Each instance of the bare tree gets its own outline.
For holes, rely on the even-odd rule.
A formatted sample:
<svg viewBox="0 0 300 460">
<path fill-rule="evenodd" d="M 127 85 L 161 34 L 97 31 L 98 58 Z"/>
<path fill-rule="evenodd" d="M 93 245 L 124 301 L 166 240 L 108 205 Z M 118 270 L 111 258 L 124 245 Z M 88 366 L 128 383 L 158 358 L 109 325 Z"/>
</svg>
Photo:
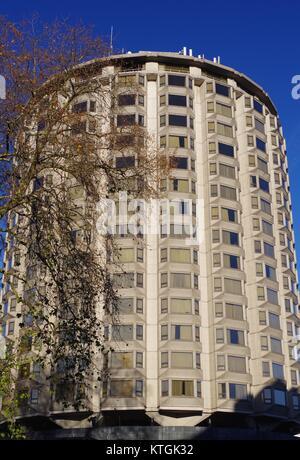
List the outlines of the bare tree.
<svg viewBox="0 0 300 460">
<path fill-rule="evenodd" d="M 135 83 L 123 87 L 114 75 L 107 75 L 104 70 L 111 62 L 108 46 L 83 25 L 71 26 L 64 21 L 42 26 L 37 19 L 16 25 L 1 17 L 0 31 L 0 73 L 6 77 L 8 98 L 0 103 L 0 216 L 5 264 L 3 268 L 2 323 L 6 324 L 8 315 L 8 302 L 14 301 L 14 317 L 16 332 L 10 350 L 11 360 L 0 361 L 0 393 L 10 392 L 10 398 L 2 397 L 2 416 L 7 417 L 7 401 L 17 400 L 20 393 L 23 404 L 36 376 L 29 373 L 33 363 L 35 371 L 44 373 L 43 387 L 37 383 L 43 394 L 46 411 L 53 394 L 65 407 L 71 404 L 74 409 L 90 410 L 90 396 L 97 380 L 101 380 L 103 371 L 99 363 L 99 355 L 106 352 L 101 308 L 114 320 L 117 314 L 118 293 L 111 274 L 116 270 L 120 270 L 114 236 L 107 233 L 99 234 L 97 227 L 101 205 L 107 198 L 116 196 L 119 190 L 125 190 L 134 198 L 149 198 L 157 195 L 159 179 L 168 172 L 167 163 L 161 160 L 153 140 L 147 135 L 142 118 L 124 116 L 118 111 L 122 98 L 137 97 L 138 87 Z M 11 378 L 7 380 L 7 368 L 12 367 Z M 9 418 L 12 424 L 16 414 L 11 411 Z M 1 386 L 1 377 L 6 384 Z"/>
</svg>

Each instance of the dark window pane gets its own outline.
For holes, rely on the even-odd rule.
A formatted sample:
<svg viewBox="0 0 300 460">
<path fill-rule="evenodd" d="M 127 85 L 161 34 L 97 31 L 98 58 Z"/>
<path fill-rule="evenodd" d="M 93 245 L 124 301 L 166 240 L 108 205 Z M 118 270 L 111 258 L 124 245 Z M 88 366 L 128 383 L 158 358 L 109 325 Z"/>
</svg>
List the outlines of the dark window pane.
<svg viewBox="0 0 300 460">
<path fill-rule="evenodd" d="M 222 143 L 218 143 L 219 149 L 219 153 L 225 155 L 225 156 L 234 157 L 234 148 L 233 146 Z"/>
<path fill-rule="evenodd" d="M 119 95 L 118 98 L 118 105 L 120 106 L 135 105 L 135 95 L 133 94 L 127 94 L 123 95 Z"/>
<path fill-rule="evenodd" d="M 171 159 L 171 167 L 177 169 L 188 169 L 188 159 L 185 157 L 174 157 L 172 158 Z"/>
<path fill-rule="evenodd" d="M 187 118 L 186 116 L 176 115 L 169 115 L 169 125 L 172 126 L 181 126 L 186 127 L 187 125 Z"/>
<path fill-rule="evenodd" d="M 186 106 L 186 96 L 178 95 L 169 95 L 169 105 L 180 106 Z"/>
<path fill-rule="evenodd" d="M 87 112 L 87 101 L 83 101 L 85 102 L 76 103 L 73 107 L 73 112 L 78 113 L 82 113 Z"/>
<path fill-rule="evenodd" d="M 229 87 L 226 86 L 218 83 L 216 83 L 216 93 L 224 96 L 229 97 Z"/>
<path fill-rule="evenodd" d="M 260 150 L 264 152 L 266 151 L 266 146 L 265 142 L 258 138 L 256 138 L 256 147 Z"/>
<path fill-rule="evenodd" d="M 259 178 L 259 183 L 260 189 L 268 193 L 269 193 L 269 186 L 268 182 L 261 178 Z"/>
<path fill-rule="evenodd" d="M 127 126 L 134 125 L 135 123 L 135 114 L 130 114 L 132 115 L 118 115 L 117 118 L 117 126 Z"/>
<path fill-rule="evenodd" d="M 185 78 L 184 76 L 172 75 L 168 75 L 168 84 L 172 86 L 185 86 Z"/>
<path fill-rule="evenodd" d="M 253 102 L 254 108 L 255 110 L 260 113 L 263 113 L 263 108 L 262 104 L 261 104 L 256 100 L 254 98 L 254 104 Z"/>
<path fill-rule="evenodd" d="M 116 160 L 116 168 L 118 169 L 134 167 L 135 165 L 135 157 L 133 156 L 129 156 L 127 157 L 117 157 Z"/>
</svg>

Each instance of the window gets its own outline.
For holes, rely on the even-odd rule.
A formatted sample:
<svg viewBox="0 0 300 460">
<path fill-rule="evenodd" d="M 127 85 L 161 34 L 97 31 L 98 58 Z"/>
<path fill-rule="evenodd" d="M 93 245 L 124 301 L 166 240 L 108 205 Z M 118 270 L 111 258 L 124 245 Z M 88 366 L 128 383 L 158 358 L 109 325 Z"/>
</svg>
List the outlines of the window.
<svg viewBox="0 0 300 460">
<path fill-rule="evenodd" d="M 135 124 L 135 114 L 132 114 L 128 115 L 117 115 L 117 125 L 118 127 L 127 126 L 131 126 Z"/>
<path fill-rule="evenodd" d="M 169 394 L 169 384 L 168 380 L 162 380 L 161 385 L 161 395 L 164 396 L 168 396 Z"/>
<path fill-rule="evenodd" d="M 229 91 L 230 91 L 228 86 L 223 85 L 219 83 L 216 83 L 215 86 L 215 90 L 217 94 L 227 97 L 231 96 L 230 95 Z"/>
<path fill-rule="evenodd" d="M 258 164 L 258 168 L 267 174 L 268 172 L 268 166 L 267 162 L 259 158 L 257 160 Z"/>
<path fill-rule="evenodd" d="M 168 340 L 168 325 L 162 325 L 161 328 L 161 340 Z"/>
<path fill-rule="evenodd" d="M 218 147 L 219 153 L 220 154 L 230 157 L 234 157 L 234 147 L 230 145 L 222 143 L 218 143 Z"/>
<path fill-rule="evenodd" d="M 143 325 L 136 325 L 136 340 L 143 340 Z"/>
<path fill-rule="evenodd" d="M 244 357 L 232 356 L 228 356 L 228 370 L 231 372 L 242 373 L 246 373 L 246 360 Z"/>
<path fill-rule="evenodd" d="M 10 321 L 8 324 L 8 335 L 10 335 L 14 334 L 15 321 L 14 323 L 14 321 Z"/>
<path fill-rule="evenodd" d="M 280 323 L 279 316 L 271 312 L 269 312 L 269 323 L 270 327 L 277 329 L 280 329 Z"/>
<path fill-rule="evenodd" d="M 278 293 L 275 291 L 269 288 L 267 288 L 267 299 L 270 303 L 278 305 Z"/>
<path fill-rule="evenodd" d="M 188 325 L 172 325 L 171 328 L 171 340 L 175 340 L 190 341 L 192 340 L 192 326 Z"/>
<path fill-rule="evenodd" d="M 227 125 L 223 123 L 218 122 L 217 125 L 217 133 L 220 135 L 227 137 L 233 137 L 233 128 L 231 125 Z"/>
<path fill-rule="evenodd" d="M 186 352 L 172 352 L 171 355 L 171 367 L 173 368 L 192 369 L 193 367 L 193 354 L 192 352 L 188 353 Z"/>
<path fill-rule="evenodd" d="M 236 189 L 226 186 L 222 185 L 220 187 L 220 194 L 222 198 L 230 200 L 235 201 L 237 200 L 237 196 Z"/>
<path fill-rule="evenodd" d="M 186 116 L 178 115 L 169 115 L 169 126 L 178 126 L 187 127 L 187 118 Z"/>
<path fill-rule="evenodd" d="M 222 208 L 222 220 L 224 221 L 233 222 L 237 222 L 237 211 L 232 209 L 224 208 Z"/>
<path fill-rule="evenodd" d="M 274 258 L 275 257 L 274 250 L 274 246 L 271 245 L 271 244 L 264 242 L 264 253 L 266 256 Z"/>
<path fill-rule="evenodd" d="M 188 193 L 189 191 L 189 181 L 186 179 L 174 179 L 172 180 L 171 181 L 171 190 L 180 192 L 184 193 Z"/>
<path fill-rule="evenodd" d="M 254 98 L 253 105 L 254 110 L 255 110 L 260 113 L 262 114 L 263 112 L 263 105 L 255 99 Z"/>
<path fill-rule="evenodd" d="M 136 301 L 136 313 L 141 314 L 143 314 L 143 298 L 137 298 Z"/>
<path fill-rule="evenodd" d="M 168 101 L 169 105 L 178 106 L 182 106 L 186 107 L 187 103 L 186 96 L 179 95 L 175 95 L 169 94 Z"/>
<path fill-rule="evenodd" d="M 119 314 L 128 314 L 133 313 L 133 299 L 131 298 L 120 298 L 119 297 L 117 306 L 116 308 Z M 140 300 L 142 300 L 141 298 Z"/>
<path fill-rule="evenodd" d="M 228 106 L 224 104 L 217 102 L 216 105 L 216 110 L 217 114 L 219 114 L 226 117 L 232 117 L 232 110 L 231 106 Z"/>
<path fill-rule="evenodd" d="M 268 265 L 266 265 L 265 268 L 266 272 L 266 276 L 267 278 L 273 280 L 271 281 L 276 281 L 276 270 L 272 267 Z"/>
<path fill-rule="evenodd" d="M 160 118 L 160 127 L 162 127 L 166 125 L 166 115 L 161 115 Z"/>
<path fill-rule="evenodd" d="M 261 210 L 266 213 L 270 215 L 272 214 L 271 211 L 271 206 L 269 202 L 263 199 L 261 199 Z"/>
<path fill-rule="evenodd" d="M 191 278 L 190 273 L 184 274 L 186 273 L 171 273 L 171 287 L 174 288 L 185 288 L 183 289 L 191 288 Z"/>
<path fill-rule="evenodd" d="M 171 298 L 170 303 L 170 309 L 172 314 L 191 314 L 192 312 L 192 301 L 193 300 L 189 299 Z"/>
<path fill-rule="evenodd" d="M 135 395 L 138 397 L 142 397 L 143 395 L 143 380 L 136 380 L 135 391 Z"/>
<path fill-rule="evenodd" d="M 168 85 L 171 86 L 177 86 L 184 87 L 186 84 L 186 77 L 184 76 L 172 75 L 168 75 Z"/>
<path fill-rule="evenodd" d="M 172 396 L 186 396 L 193 397 L 194 395 L 194 385 L 193 381 L 185 380 L 172 380 Z"/>
<path fill-rule="evenodd" d="M 244 346 L 245 345 L 244 336 L 244 331 L 232 329 L 227 329 L 227 339 L 229 344 L 240 345 Z"/>
<path fill-rule="evenodd" d="M 262 364 L 262 373 L 263 377 L 270 377 L 270 367 L 269 362 L 265 361 L 263 361 Z"/>
<path fill-rule="evenodd" d="M 243 384 L 241 384 L 229 383 L 229 395 L 230 399 L 245 400 L 247 399 L 247 386 Z"/>
<path fill-rule="evenodd" d="M 136 282 L 137 287 L 143 287 L 143 273 L 137 273 L 137 284 Z"/>
<path fill-rule="evenodd" d="M 118 95 L 118 105 L 121 106 L 126 106 L 135 105 L 136 96 L 133 94 L 122 94 Z"/>
<path fill-rule="evenodd" d="M 133 393 L 133 384 L 132 380 L 111 380 L 110 385 L 110 396 L 113 397 L 132 397 Z"/>
<path fill-rule="evenodd" d="M 119 86 L 133 86 L 136 82 L 136 75 L 120 75 L 119 74 L 118 79 Z"/>
<path fill-rule="evenodd" d="M 273 337 L 272 338 L 271 336 L 270 341 L 271 350 L 273 353 L 282 354 L 281 340 L 280 342 L 280 340 Z"/>
<path fill-rule="evenodd" d="M 116 168 L 118 169 L 133 168 L 135 165 L 135 157 L 133 156 L 128 156 L 126 157 L 117 157 L 116 160 Z"/>
<path fill-rule="evenodd" d="M 171 262 L 180 263 L 190 263 L 191 261 L 190 250 L 188 249 L 179 249 L 171 248 L 170 251 L 170 260 Z"/>
<path fill-rule="evenodd" d="M 216 343 L 222 343 L 223 345 L 224 341 L 224 329 L 222 328 L 217 328 L 216 331 Z"/>
<path fill-rule="evenodd" d="M 239 257 L 234 255 L 224 254 L 224 267 L 228 268 L 239 269 L 240 269 L 240 259 Z"/>
<path fill-rule="evenodd" d="M 259 120 L 256 118 L 254 119 L 255 123 L 255 128 L 262 133 L 265 134 L 264 123 L 263 123 Z"/>
<path fill-rule="evenodd" d="M 111 367 L 116 369 L 127 368 L 133 368 L 133 353 L 131 352 L 112 352 L 111 357 Z"/>
<path fill-rule="evenodd" d="M 134 262 L 135 257 L 134 252 L 134 248 L 121 248 L 119 249 L 118 258 L 119 262 L 123 263 Z"/>
<path fill-rule="evenodd" d="M 259 138 L 256 137 L 256 145 L 257 149 L 262 151 L 265 152 L 266 152 L 266 143 Z"/>
<path fill-rule="evenodd" d="M 243 309 L 242 305 L 240 305 L 227 303 L 225 304 L 226 318 L 237 320 L 243 320 Z"/>
<path fill-rule="evenodd" d="M 219 383 L 218 386 L 218 399 L 226 399 L 227 392 L 226 391 L 226 384 L 224 383 Z"/>
<path fill-rule="evenodd" d="M 134 286 L 134 273 L 122 273 L 120 274 L 114 274 L 113 277 L 113 281 L 115 285 L 116 288 L 133 288 Z"/>
<path fill-rule="evenodd" d="M 141 248 L 137 248 L 137 262 L 143 262 L 143 249 Z"/>
<path fill-rule="evenodd" d="M 161 368 L 167 368 L 169 365 L 169 359 L 168 357 L 169 353 L 167 352 L 162 352 L 161 355 Z"/>
<path fill-rule="evenodd" d="M 285 391 L 276 389 L 273 390 L 274 400 L 274 404 L 282 406 L 285 406 L 286 404 L 286 395 Z"/>
<path fill-rule="evenodd" d="M 273 225 L 270 223 L 264 220 L 262 220 L 262 229 L 264 233 L 270 236 L 273 236 Z"/>
<path fill-rule="evenodd" d="M 230 245 L 234 245 L 238 246 L 239 244 L 239 237 L 238 233 L 226 231 L 227 230 L 223 230 L 222 232 L 223 238 L 223 243 L 226 244 Z"/>
<path fill-rule="evenodd" d="M 133 340 L 133 326 L 131 325 L 113 325 L 112 328 L 112 340 L 119 341 Z"/>
<path fill-rule="evenodd" d="M 86 113 L 88 110 L 87 105 L 87 101 L 82 101 L 84 102 L 81 102 L 74 104 L 73 108 L 73 112 L 76 113 Z"/>
<path fill-rule="evenodd" d="M 284 378 L 283 366 L 277 363 L 274 363 L 273 361 L 272 366 L 273 377 L 277 379 L 283 380 Z"/>
<path fill-rule="evenodd" d="M 172 157 L 171 160 L 171 167 L 175 169 L 188 169 L 188 158 L 184 157 Z"/>
<path fill-rule="evenodd" d="M 228 165 L 222 164 L 220 162 L 219 167 L 219 172 L 220 176 L 232 179 L 235 179 L 235 168 Z"/>
<path fill-rule="evenodd" d="M 170 149 L 171 148 L 186 148 L 188 147 L 187 138 L 186 136 L 180 136 L 170 135 L 168 139 Z"/>
<path fill-rule="evenodd" d="M 272 402 L 272 390 L 269 388 L 263 390 L 263 395 L 264 403 L 267 404 L 271 404 Z"/>
<path fill-rule="evenodd" d="M 259 185 L 260 189 L 266 192 L 267 193 L 269 193 L 269 183 L 263 179 L 261 178 L 259 178 Z"/>
</svg>

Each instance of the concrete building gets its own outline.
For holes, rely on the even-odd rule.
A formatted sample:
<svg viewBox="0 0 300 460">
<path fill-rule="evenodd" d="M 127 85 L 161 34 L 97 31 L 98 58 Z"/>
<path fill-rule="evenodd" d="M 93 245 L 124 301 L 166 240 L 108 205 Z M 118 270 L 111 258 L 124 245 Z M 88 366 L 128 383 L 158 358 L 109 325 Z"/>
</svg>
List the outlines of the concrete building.
<svg viewBox="0 0 300 460">
<path fill-rule="evenodd" d="M 258 85 L 242 73 L 220 64 L 218 59 L 211 61 L 183 53 L 139 52 L 112 57 L 109 65 L 104 70 L 107 77 L 115 75 L 121 87 L 127 87 L 127 95 L 119 98 L 120 118 L 116 117 L 116 123 L 126 123 L 126 117 L 138 116 L 163 153 L 166 148 L 176 156 L 170 178 L 162 179 L 161 189 L 167 200 L 181 200 L 179 215 L 190 214 L 192 222 L 198 225 L 196 240 L 185 233 L 180 223 L 173 221 L 168 229 L 161 223 L 159 234 L 144 234 L 139 243 L 126 234 L 118 240 L 126 273 L 120 281 L 120 325 L 111 325 L 107 319 L 106 339 L 113 344 L 114 351 L 107 358 L 110 376 L 93 397 L 93 414 L 101 413 L 101 422 L 106 425 L 123 425 L 156 424 L 166 426 L 186 425 L 249 426 L 273 427 L 295 425 L 300 418 L 298 339 L 299 330 L 298 285 L 286 148 L 279 116 L 268 94 Z M 3 335 L 10 335 L 10 323 L 8 319 Z M 14 317 L 11 300 L 6 313 Z M 48 410 L 47 414 L 54 419 L 63 418 Z M 74 423 L 67 426 L 79 426 L 74 417 Z"/>
</svg>

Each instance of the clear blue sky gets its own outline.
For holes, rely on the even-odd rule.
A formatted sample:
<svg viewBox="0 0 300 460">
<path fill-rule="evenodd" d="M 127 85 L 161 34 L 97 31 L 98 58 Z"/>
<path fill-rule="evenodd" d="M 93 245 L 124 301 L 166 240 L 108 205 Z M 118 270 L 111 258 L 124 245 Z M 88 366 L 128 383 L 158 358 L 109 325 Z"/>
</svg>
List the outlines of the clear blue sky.
<svg viewBox="0 0 300 460">
<path fill-rule="evenodd" d="M 254 0 L 247 2 L 232 0 L 218 0 L 210 1 L 192 0 L 185 2 L 165 0 L 140 1 L 134 0 L 80 0 L 13 0 L 7 1 L 1 0 L 0 11 L 14 21 L 31 16 L 33 12 L 38 12 L 42 20 L 69 18 L 72 23 L 81 19 L 86 23 L 93 24 L 100 35 L 108 37 L 110 32 L 110 25 L 114 26 L 116 48 L 134 51 L 144 50 L 177 51 L 184 46 L 193 48 L 195 54 L 203 54 L 210 59 L 219 55 L 223 64 L 233 67 L 245 73 L 261 85 L 270 95 L 279 111 L 287 141 L 294 221 L 299 259 L 300 256 L 300 100 L 293 100 L 291 96 L 291 80 L 293 75 L 300 74 L 300 0 Z"/>
</svg>

